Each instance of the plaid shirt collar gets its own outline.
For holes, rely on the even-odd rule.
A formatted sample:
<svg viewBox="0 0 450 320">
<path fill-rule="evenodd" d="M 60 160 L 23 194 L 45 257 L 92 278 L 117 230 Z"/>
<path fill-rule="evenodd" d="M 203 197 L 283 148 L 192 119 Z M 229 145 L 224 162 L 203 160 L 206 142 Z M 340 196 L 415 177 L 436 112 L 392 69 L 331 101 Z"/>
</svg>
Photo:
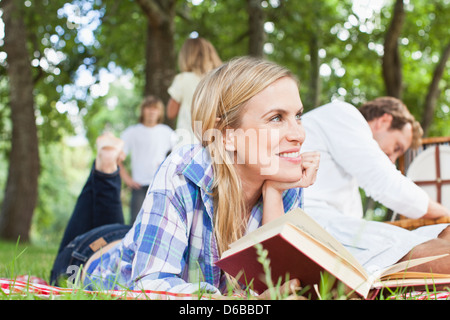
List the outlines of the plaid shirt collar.
<svg viewBox="0 0 450 320">
<path fill-rule="evenodd" d="M 202 189 L 209 193 L 212 193 L 213 173 L 212 160 L 209 153 L 206 148 L 203 147 L 199 144 L 191 146 L 190 151 L 185 153 L 181 162 L 177 167 L 176 172 L 180 173 L 190 180 Z"/>
</svg>

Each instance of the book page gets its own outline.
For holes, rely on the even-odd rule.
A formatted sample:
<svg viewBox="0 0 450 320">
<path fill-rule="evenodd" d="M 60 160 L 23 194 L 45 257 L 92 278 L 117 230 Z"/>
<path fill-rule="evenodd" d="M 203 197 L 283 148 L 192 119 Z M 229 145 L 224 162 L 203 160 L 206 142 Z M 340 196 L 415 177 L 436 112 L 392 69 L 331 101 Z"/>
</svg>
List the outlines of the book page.
<svg viewBox="0 0 450 320">
<path fill-rule="evenodd" d="M 391 273 L 387 275 L 380 279 L 381 281 L 389 279 L 441 279 L 448 279 L 446 280 L 450 282 L 450 274 L 429 273 L 425 272 L 411 272 L 405 271 L 403 272 Z"/>
<path fill-rule="evenodd" d="M 387 276 L 393 274 L 403 271 L 407 272 L 407 269 L 431 261 L 447 256 L 449 254 L 444 254 L 440 255 L 432 256 L 429 257 L 419 258 L 401 262 L 393 265 L 385 269 L 380 272 L 379 277 L 382 278 Z"/>
<path fill-rule="evenodd" d="M 407 278 L 403 279 L 398 277 L 397 279 L 393 279 L 374 283 L 373 288 L 378 289 L 389 287 L 395 288 L 400 287 L 418 287 L 429 286 L 429 289 L 419 289 L 422 291 L 431 290 L 435 290 L 435 288 L 444 286 L 446 287 L 442 289 L 445 291 L 448 289 L 449 279 L 443 278 L 438 278 L 434 279 L 430 278 L 410 278 L 412 279 Z"/>
<path fill-rule="evenodd" d="M 366 271 L 344 246 L 313 219 L 309 216 L 300 208 L 295 208 L 282 216 L 262 226 L 231 244 L 230 247 L 229 252 L 225 252 L 227 255 L 240 250 L 240 249 L 257 243 L 265 239 L 278 233 L 285 224 L 289 224 L 327 248 L 351 264 L 361 273 L 368 276 Z"/>
<path fill-rule="evenodd" d="M 295 247 L 300 252 L 318 265 L 327 270 L 332 274 L 362 295 L 365 296 L 370 289 L 372 284 L 366 271 L 342 244 L 333 237 L 316 222 L 299 208 L 297 208 L 249 233 L 229 246 L 231 248 L 222 253 L 221 260 L 223 261 L 229 257 L 240 253 L 258 243 L 263 243 L 265 240 L 278 237 L 289 243 L 291 247 Z"/>
</svg>

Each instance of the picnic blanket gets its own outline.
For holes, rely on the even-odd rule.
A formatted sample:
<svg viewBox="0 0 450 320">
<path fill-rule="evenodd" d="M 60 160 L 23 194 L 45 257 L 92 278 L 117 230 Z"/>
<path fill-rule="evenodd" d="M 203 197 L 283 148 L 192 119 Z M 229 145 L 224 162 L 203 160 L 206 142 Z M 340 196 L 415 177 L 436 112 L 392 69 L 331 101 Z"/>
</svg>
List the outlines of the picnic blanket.
<svg viewBox="0 0 450 320">
<path fill-rule="evenodd" d="M 0 278 L 0 295 L 14 295 L 26 296 L 31 295 L 38 298 L 45 299 L 63 299 L 71 294 L 75 294 L 81 290 L 84 294 L 101 296 L 120 299 L 133 300 L 222 300 L 228 297 L 218 295 L 206 294 L 199 295 L 197 294 L 175 293 L 163 291 L 143 290 L 116 290 L 94 291 L 85 290 L 73 288 L 64 288 L 49 285 L 45 280 L 37 277 L 20 276 L 15 279 L 10 279 Z M 235 294 L 234 298 L 238 298 Z"/>
<path fill-rule="evenodd" d="M 44 280 L 36 277 L 20 276 L 15 279 L 8 279 L 0 278 L 0 294 L 9 295 L 22 295 L 20 296 L 32 295 L 35 297 L 43 299 L 64 299 L 64 295 L 76 294 L 79 290 L 88 295 L 94 295 L 120 299 L 133 300 L 218 300 L 244 298 L 245 296 L 238 294 L 230 296 L 226 296 L 206 294 L 201 295 L 193 294 L 175 293 L 163 291 L 144 290 L 140 291 L 126 290 L 116 290 L 94 291 L 85 290 L 70 288 L 66 288 L 51 286 Z M 390 299 L 405 300 L 450 300 L 450 292 L 437 292 L 433 293 L 421 291 L 414 291 L 396 296 L 391 296 Z"/>
</svg>

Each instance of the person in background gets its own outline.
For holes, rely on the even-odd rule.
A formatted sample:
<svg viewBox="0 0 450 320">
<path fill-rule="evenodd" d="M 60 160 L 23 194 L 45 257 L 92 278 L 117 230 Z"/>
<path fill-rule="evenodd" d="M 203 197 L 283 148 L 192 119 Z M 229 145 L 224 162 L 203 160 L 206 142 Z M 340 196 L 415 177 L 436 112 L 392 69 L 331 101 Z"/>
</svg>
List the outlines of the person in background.
<svg viewBox="0 0 450 320">
<path fill-rule="evenodd" d="M 440 243 L 448 244 L 442 239 L 448 239 L 447 224 L 437 224 L 410 231 L 380 222 L 363 220 L 363 207 L 359 188 L 363 189 L 367 195 L 391 209 L 411 218 L 435 218 L 449 214 L 449 210 L 433 200 L 419 187 L 401 173 L 395 166 L 395 161 L 410 147 L 415 148 L 420 144 L 422 129 L 401 100 L 391 97 L 380 97 L 366 103 L 358 109 L 352 105 L 341 101 L 335 101 L 312 110 L 304 114 L 303 121 L 307 137 L 303 147 L 305 151 L 312 150 L 320 152 L 321 160 L 316 182 L 304 191 L 304 210 L 342 243 L 349 246 L 349 251 L 360 258 L 360 262 L 370 272 L 374 272 L 399 261 L 399 257 L 403 255 L 402 260 L 429 255 L 435 250 L 444 250 Z M 449 262 L 440 260 L 433 266 L 435 273 Z M 428 271 L 431 265 L 425 264 L 419 270 Z"/>
<path fill-rule="evenodd" d="M 302 105 L 295 76 L 284 68 L 268 61 L 246 57 L 235 59 L 207 74 L 200 82 L 193 101 L 193 118 L 203 124 L 194 131 L 201 144 L 186 145 L 174 150 L 159 168 L 135 223 L 121 241 L 98 258 L 89 261 L 85 272 L 84 285 L 91 288 L 123 288 L 152 290 L 176 293 L 192 293 L 200 291 L 226 294 L 228 290 L 228 277 L 214 264 L 230 244 L 247 233 L 297 207 L 301 207 L 303 188 L 314 182 L 319 160 L 317 152 L 301 153 L 301 147 L 304 140 L 304 132 L 301 122 Z M 292 279 L 287 285 L 298 285 L 298 280 Z"/>
<path fill-rule="evenodd" d="M 158 169 L 136 221 L 125 235 L 109 236 L 114 229 L 123 233 L 121 225 L 100 227 L 76 237 L 55 261 L 54 277 L 64 274 L 72 258 L 82 256 L 86 267 L 83 271 L 83 285 L 88 289 L 120 289 L 165 291 L 171 293 L 206 293 L 225 294 L 229 292 L 228 277 L 214 264 L 230 244 L 250 232 L 295 208 L 302 208 L 304 191 L 315 182 L 321 156 L 317 151 L 304 152 L 302 148 L 307 138 L 302 123 L 303 108 L 296 78 L 289 70 L 269 61 L 247 57 L 232 59 L 204 77 L 199 84 L 193 99 L 192 118 L 203 125 L 193 130 L 201 144 L 187 145 L 173 151 Z M 426 257 L 450 252 L 450 229 L 445 225 L 434 238 L 392 225 L 343 215 L 330 214 L 318 221 L 350 251 L 369 273 L 412 258 Z M 410 269 L 418 271 L 450 273 L 450 255 Z M 300 285 L 297 278 L 286 282 L 287 288 Z M 97 245 L 102 241 L 112 245 L 108 247 Z M 101 246 L 101 255 L 92 254 L 94 249 L 99 252 Z M 103 237 L 104 232 L 107 227 L 108 240 Z"/>
<path fill-rule="evenodd" d="M 161 100 L 154 96 L 147 96 L 143 100 L 140 106 L 140 112 L 139 123 L 128 127 L 124 131 L 121 136 L 124 143 L 123 150 L 126 156 L 130 156 L 131 172 L 131 176 L 124 164 L 120 162 L 120 175 L 124 183 L 131 189 L 130 214 L 131 215 L 130 222 L 132 224 L 140 210 L 148 188 L 159 166 L 174 146 L 177 140 L 175 133 L 169 126 L 162 123 L 164 116 L 164 106 Z"/>
<path fill-rule="evenodd" d="M 167 105 L 167 115 L 168 119 L 176 119 L 176 131 L 179 136 L 179 142 L 176 146 L 198 142 L 194 136 L 191 121 L 191 105 L 194 92 L 201 78 L 208 72 L 222 64 L 222 61 L 213 45 L 206 39 L 200 37 L 198 38 L 190 38 L 185 41 L 178 55 L 178 64 L 180 73 L 176 75 L 168 91 L 170 98 Z"/>
<path fill-rule="evenodd" d="M 87 261 L 89 255 L 95 252 L 98 247 L 123 237 L 130 227 L 124 224 L 124 219 L 121 198 L 121 181 L 118 164 L 125 158 L 123 151 L 123 141 L 117 138 L 112 133 L 108 132 L 98 137 L 96 141 L 97 154 L 85 183 L 78 197 L 60 243 L 56 258 L 50 274 L 50 281 L 51 285 L 61 284 L 61 278 L 67 278 L 67 267 L 72 266 L 79 266 Z M 96 245 L 91 244 L 96 241 Z"/>
<path fill-rule="evenodd" d="M 391 97 L 379 97 L 362 105 L 359 109 L 343 101 L 335 101 L 308 112 L 303 116 L 303 122 L 308 138 L 304 145 L 304 150 L 318 150 L 321 154 L 321 163 L 316 183 L 305 191 L 305 208 L 310 213 L 326 211 L 359 218 L 363 218 L 363 208 L 359 188 L 363 189 L 367 195 L 389 208 L 410 218 L 436 218 L 450 214 L 448 209 L 429 198 L 426 192 L 401 173 L 395 166 L 396 160 L 409 148 L 416 148 L 420 145 L 423 132 L 419 124 L 401 100 Z"/>
</svg>

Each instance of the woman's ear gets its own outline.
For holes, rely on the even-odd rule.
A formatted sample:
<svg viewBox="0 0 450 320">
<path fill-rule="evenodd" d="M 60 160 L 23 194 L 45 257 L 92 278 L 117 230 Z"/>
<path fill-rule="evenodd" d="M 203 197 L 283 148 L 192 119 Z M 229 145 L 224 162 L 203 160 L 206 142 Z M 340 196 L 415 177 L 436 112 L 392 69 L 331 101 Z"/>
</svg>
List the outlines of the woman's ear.
<svg viewBox="0 0 450 320">
<path fill-rule="evenodd" d="M 226 151 L 232 152 L 236 151 L 236 144 L 235 133 L 234 129 L 228 128 L 226 128 L 223 133 L 223 142 Z"/>
</svg>

